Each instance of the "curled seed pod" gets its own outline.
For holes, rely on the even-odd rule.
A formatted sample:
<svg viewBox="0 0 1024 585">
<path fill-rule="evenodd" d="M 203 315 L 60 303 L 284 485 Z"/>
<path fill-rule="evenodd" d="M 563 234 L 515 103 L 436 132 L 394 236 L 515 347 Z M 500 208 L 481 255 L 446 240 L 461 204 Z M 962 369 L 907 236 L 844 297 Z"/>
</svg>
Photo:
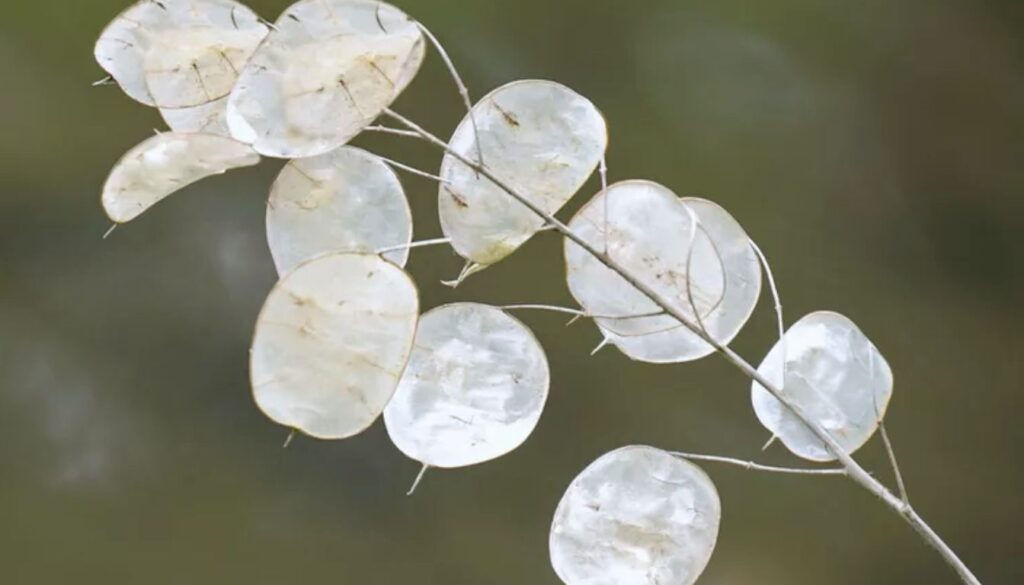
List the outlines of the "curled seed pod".
<svg viewBox="0 0 1024 585">
<path fill-rule="evenodd" d="M 494 306 L 472 303 L 455 303 L 436 308 L 421 316 L 416 335 L 416 345 L 397 391 L 385 410 L 384 418 L 391 440 L 406 455 L 429 466 L 447 468 L 471 465 L 497 458 L 511 451 L 524 442 L 536 426 L 547 398 L 550 378 L 545 353 L 531 331 L 519 321 Z"/>
<path fill-rule="evenodd" d="M 247 145 L 225 137 L 205 134 L 163 133 L 151 137 L 133 148 L 118 161 L 107 178 L 102 195 L 102 204 L 108 216 L 115 222 L 122 223 L 133 219 L 163 198 L 188 185 L 209 176 L 222 173 L 230 169 L 254 165 L 259 162 L 259 156 Z"/>
<path fill-rule="evenodd" d="M 721 515 L 721 505 L 715 486 L 699 467 L 659 449 L 645 446 L 627 446 L 601 456 L 575 478 L 565 493 L 556 510 L 550 533 L 549 546 L 552 565 L 559 578 L 568 585 L 691 585 L 697 580 L 710 558 L 716 543 Z"/>
<path fill-rule="evenodd" d="M 591 102 L 563 85 L 551 81 L 523 80 L 502 86 L 481 99 L 456 129 L 450 141 L 452 150 L 471 160 L 478 159 L 478 143 L 487 169 L 548 212 L 555 213 L 574 195 L 596 168 L 607 146 L 607 131 L 604 119 Z M 444 179 L 439 189 L 439 209 L 442 228 L 460 255 L 480 265 L 494 264 L 510 254 L 542 227 L 544 220 L 510 197 L 489 180 L 448 154 L 443 159 L 439 175 Z"/>
<path fill-rule="evenodd" d="M 284 274 L 304 260 L 328 251 L 351 251 L 368 252 L 410 243 L 412 235 L 412 214 L 400 182 L 392 169 L 377 157 L 361 149 L 345 146 L 319 156 L 293 160 L 284 166 L 273 186 L 268 200 L 266 221 L 268 242 L 279 274 Z M 384 254 L 385 258 L 403 267 L 410 253 L 407 247 Z"/>
<path fill-rule="evenodd" d="M 758 372 L 778 387 L 814 422 L 829 433 L 849 454 L 864 445 L 877 429 L 890 400 L 893 387 L 893 377 L 889 365 L 871 341 L 845 316 L 830 311 L 820 311 L 808 314 L 792 325 L 770 351 L 758 368 Z M 825 445 L 792 413 L 756 382 L 752 383 L 752 401 L 755 414 L 763 425 L 782 441 L 789 450 L 802 458 L 814 461 L 830 461 L 835 459 Z M 785 374 L 783 378 L 783 356 L 785 356 Z"/>
<path fill-rule="evenodd" d="M 257 151 L 267 156 L 294 158 L 323 154 L 345 143 L 359 133 L 387 108 L 414 77 L 425 56 L 425 43 L 418 25 L 396 7 L 373 0 L 301 0 L 288 8 L 277 21 L 274 28 L 246 65 L 230 97 L 227 110 L 228 125 L 234 138 L 253 144 Z"/>
<path fill-rule="evenodd" d="M 394 392 L 411 351 L 418 313 L 418 294 L 412 279 L 400 268 L 374 254 L 332 253 L 309 260 L 284 276 L 269 293 L 256 324 L 250 359 L 250 370 L 254 399 L 261 410 L 272 420 L 320 439 L 340 439 L 360 433 L 377 419 Z"/>
<path fill-rule="evenodd" d="M 654 182 L 634 180 L 613 184 L 590 200 L 570 222 L 569 227 L 587 242 L 604 251 L 643 282 L 658 291 L 694 323 L 702 327 L 713 338 L 725 344 L 732 340 L 750 317 L 760 292 L 761 278 L 757 257 L 740 225 L 716 203 L 696 198 L 679 199 L 672 191 Z M 634 317 L 658 312 L 655 303 L 568 238 L 565 242 L 567 281 L 574 298 L 589 312 L 598 315 L 620 315 L 624 318 L 599 318 L 595 320 L 607 338 L 633 359 L 654 362 L 677 362 L 697 359 L 712 353 L 712 347 L 669 315 Z"/>
<path fill-rule="evenodd" d="M 186 108 L 206 104 L 228 95 L 245 63 L 267 33 L 267 28 L 250 8 L 233 0 L 140 0 L 124 11 L 107 26 L 96 43 L 94 57 L 130 97 L 146 105 L 163 108 Z"/>
</svg>

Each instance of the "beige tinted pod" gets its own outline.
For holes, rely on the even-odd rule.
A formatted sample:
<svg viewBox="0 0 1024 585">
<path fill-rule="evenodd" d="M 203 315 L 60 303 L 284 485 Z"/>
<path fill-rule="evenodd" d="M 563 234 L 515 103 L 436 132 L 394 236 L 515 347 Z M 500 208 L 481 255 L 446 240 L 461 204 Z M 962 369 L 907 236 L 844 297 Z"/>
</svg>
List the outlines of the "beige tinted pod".
<svg viewBox="0 0 1024 585">
<path fill-rule="evenodd" d="M 250 372 L 254 398 L 260 409 L 272 420 L 318 438 L 339 439 L 359 433 L 375 421 L 391 398 L 411 351 L 418 313 L 418 293 L 410 277 L 400 268 L 374 254 L 333 253 L 306 262 L 284 276 L 270 292 L 258 317 L 250 357 Z"/>
<path fill-rule="evenodd" d="M 628 446 L 605 454 L 590 465 L 573 480 L 558 506 L 551 527 L 549 546 L 552 565 L 559 578 L 568 585 L 692 585 L 708 563 L 716 543 L 721 515 L 721 505 L 715 486 L 699 467 L 659 449 L 643 446 Z"/>
<path fill-rule="evenodd" d="M 396 446 L 408 456 L 429 466 L 451 468 L 481 463 L 504 455 L 524 442 L 536 426 L 547 398 L 549 385 L 549 369 L 544 351 L 530 330 L 522 323 L 495 307 L 473 303 L 456 303 L 442 306 L 423 315 L 418 326 L 415 348 L 395 395 L 383 413 L 388 432 Z"/>
<path fill-rule="evenodd" d="M 591 102 L 568 88 L 555 82 L 528 80 L 514 82 L 497 89 L 478 102 L 472 109 L 485 165 L 493 174 L 549 213 L 555 213 L 571 198 L 593 172 L 603 155 L 607 144 L 607 131 L 603 117 Z M 442 161 L 440 175 L 444 180 L 439 190 L 439 209 L 442 228 L 460 255 L 481 265 L 493 264 L 510 254 L 543 226 L 543 220 L 490 181 L 449 154 Z M 468 115 L 456 129 L 450 142 L 451 149 L 470 160 L 477 160 L 478 152 L 473 122 Z"/>
<path fill-rule="evenodd" d="M 234 138 L 253 144 L 256 151 L 268 156 L 291 158 L 313 156 L 327 152 L 345 143 L 360 132 L 389 106 L 415 75 L 425 55 L 425 43 L 417 24 L 394 6 L 371 0 L 301 0 L 288 8 L 277 21 L 274 28 L 243 70 L 229 100 L 227 114 L 228 125 Z"/>
<path fill-rule="evenodd" d="M 172 131 L 211 134 L 230 137 L 230 133 L 227 126 L 226 117 L 227 97 L 205 104 L 192 107 L 171 109 L 163 108 L 159 110 L 162 118 Z"/>
<path fill-rule="evenodd" d="M 708 200 L 697 198 L 682 198 L 682 202 L 694 213 L 697 221 L 697 230 L 690 246 L 689 267 L 694 304 L 699 308 L 702 323 L 717 340 L 731 340 L 741 329 L 755 309 L 761 288 L 761 274 L 757 256 L 749 242 L 748 236 L 736 220 L 720 206 Z M 688 328 L 663 318 L 670 327 L 649 333 L 620 335 L 609 329 L 602 328 L 602 332 L 619 350 L 632 359 L 652 363 L 684 362 L 701 357 L 707 353 L 709 346 L 700 340 Z M 686 293 L 684 280 L 684 303 L 692 308 L 689 297 Z"/>
<path fill-rule="evenodd" d="M 124 11 L 107 26 L 96 43 L 94 57 L 131 98 L 148 105 L 163 108 L 186 108 L 208 103 L 228 95 L 245 63 L 267 33 L 267 28 L 248 7 L 232 0 L 141 0 Z"/>
<path fill-rule="evenodd" d="M 108 216 L 115 222 L 122 223 L 133 219 L 163 198 L 188 185 L 209 176 L 222 173 L 230 169 L 254 165 L 259 162 L 259 156 L 247 145 L 225 137 L 205 134 L 163 133 L 149 138 L 132 149 L 115 165 L 107 179 L 102 195 L 102 204 Z"/>
<path fill-rule="evenodd" d="M 609 256 L 665 298 L 694 324 L 701 323 L 713 338 L 724 344 L 734 338 L 751 314 L 760 291 L 761 277 L 756 257 L 743 230 L 722 208 L 706 200 L 691 198 L 680 200 L 671 190 L 650 181 L 634 180 L 613 184 L 590 200 L 568 224 L 577 235 Z M 608 338 L 631 358 L 655 362 L 676 362 L 697 359 L 712 353 L 712 347 L 669 315 L 636 317 L 658 312 L 658 305 L 578 245 L 566 239 L 565 246 L 568 285 L 574 297 L 590 313 L 603 316 L 595 320 Z"/>
<path fill-rule="evenodd" d="M 322 253 L 332 251 L 350 251 L 371 252 L 388 247 L 402 246 L 410 243 L 412 235 L 412 215 L 402 187 L 395 173 L 380 158 L 358 148 L 344 146 L 320 156 L 293 160 L 284 166 L 273 186 L 268 201 L 266 221 L 268 242 L 279 274 L 284 274 L 302 261 Z M 384 254 L 385 258 L 403 267 L 409 255 L 408 247 Z"/>
<path fill-rule="evenodd" d="M 850 454 L 861 447 L 875 431 L 887 408 L 893 390 L 893 379 L 890 367 L 877 349 L 852 321 L 838 313 L 822 311 L 806 315 L 787 330 L 782 341 L 776 343 L 757 369 L 759 373 L 782 390 L 785 396 L 799 406 L 810 419 L 824 429 Z M 800 457 L 815 461 L 830 461 L 836 458 L 817 437 L 794 415 L 755 381 L 752 385 L 752 401 L 755 413 L 762 424 L 783 442 L 788 449 Z M 783 356 L 785 354 L 785 376 L 783 381 Z"/>
</svg>

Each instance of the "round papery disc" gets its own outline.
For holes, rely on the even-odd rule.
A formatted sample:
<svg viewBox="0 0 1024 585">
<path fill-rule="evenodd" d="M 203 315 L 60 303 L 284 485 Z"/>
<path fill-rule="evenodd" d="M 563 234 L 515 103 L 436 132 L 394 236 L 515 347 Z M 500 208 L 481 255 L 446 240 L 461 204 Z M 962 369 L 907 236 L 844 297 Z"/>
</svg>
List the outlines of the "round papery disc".
<svg viewBox="0 0 1024 585">
<path fill-rule="evenodd" d="M 247 145 L 225 137 L 205 134 L 163 133 L 151 137 L 133 148 L 118 161 L 107 178 L 102 195 L 102 204 L 108 216 L 115 222 L 122 223 L 133 219 L 163 198 L 188 185 L 209 176 L 222 173 L 230 169 L 254 165 L 259 162 L 259 156 Z"/>
<path fill-rule="evenodd" d="M 285 10 L 264 42 L 246 65 L 229 99 L 227 114 L 228 125 L 234 138 L 253 144 L 257 151 L 267 156 L 294 158 L 323 154 L 345 143 L 361 131 L 383 112 L 416 75 L 425 55 L 425 43 L 418 25 L 404 13 L 391 5 L 370 0 L 301 0 Z"/>
<path fill-rule="evenodd" d="M 320 439 L 341 439 L 361 432 L 377 419 L 394 392 L 411 351 L 418 313 L 418 294 L 412 279 L 400 268 L 374 254 L 333 253 L 305 262 L 283 277 L 271 291 L 258 317 L 250 357 L 250 370 L 254 399 L 261 410 L 272 420 Z"/>
<path fill-rule="evenodd" d="M 408 456 L 429 466 L 447 468 L 471 465 L 497 458 L 513 450 L 525 441 L 537 424 L 548 395 L 549 371 L 544 351 L 530 330 L 522 323 L 495 307 L 473 303 L 456 303 L 442 306 L 423 315 L 418 325 L 415 348 L 396 392 L 383 414 L 388 433 L 397 447 Z"/>
<path fill-rule="evenodd" d="M 472 107 L 485 165 L 493 174 L 549 213 L 555 213 L 574 195 L 592 173 L 603 156 L 607 143 L 607 131 L 604 119 L 592 103 L 563 85 L 551 81 L 523 80 L 499 87 Z M 439 213 L 444 234 L 451 238 L 454 249 L 462 256 L 481 265 L 493 264 L 510 254 L 544 225 L 544 219 L 535 214 L 485 177 L 477 173 L 450 154 L 445 154 L 439 174 L 444 180 L 439 189 Z M 478 159 L 476 135 L 472 121 L 468 115 L 455 129 L 449 148 L 470 160 Z"/>
<path fill-rule="evenodd" d="M 293 160 L 284 166 L 273 186 L 268 200 L 266 221 L 268 242 L 279 274 L 284 274 L 302 261 L 319 254 L 331 251 L 349 251 L 372 252 L 385 248 L 410 244 L 412 234 L 412 215 L 402 187 L 394 171 L 377 157 L 361 149 L 345 146 L 319 156 Z M 403 267 L 410 251 L 406 248 L 384 254 L 385 258 Z"/>
<path fill-rule="evenodd" d="M 266 35 L 268 29 L 247 6 L 231 0 L 141 0 L 124 11 L 105 28 L 95 46 L 95 58 L 131 98 L 147 105 L 163 108 L 186 108 L 208 103 L 228 95 L 247 60 Z"/>
<path fill-rule="evenodd" d="M 552 565 L 559 578 L 568 585 L 692 585 L 708 563 L 716 543 L 721 515 L 721 505 L 715 486 L 701 469 L 662 450 L 645 446 L 627 446 L 601 456 L 574 479 L 559 503 L 551 527 L 549 546 Z"/>
<path fill-rule="evenodd" d="M 682 202 L 694 212 L 699 222 L 697 233 L 694 239 L 690 273 L 694 276 L 694 293 L 704 277 L 712 303 L 695 295 L 694 301 L 701 308 L 701 319 L 716 339 L 730 340 L 738 333 L 755 309 L 761 288 L 761 275 L 759 262 L 747 235 L 737 221 L 717 204 L 701 198 L 681 198 Z M 662 318 L 668 328 L 650 333 L 620 335 L 609 329 L 601 328 L 603 334 L 623 353 L 634 360 L 653 363 L 685 362 L 702 357 L 711 351 L 709 345 L 702 341 L 691 331 L 670 318 Z M 690 297 L 684 297 L 687 305 Z"/>
<path fill-rule="evenodd" d="M 869 339 L 845 316 L 833 312 L 819 311 L 807 315 L 792 325 L 770 351 L 758 368 L 759 373 L 778 387 L 814 421 L 830 434 L 849 454 L 862 446 L 876 430 L 886 411 L 893 390 L 893 377 L 889 365 Z M 817 437 L 793 414 L 755 381 L 752 385 L 752 402 L 755 413 L 762 424 L 783 442 L 788 449 L 802 458 L 814 461 L 830 461 L 836 458 Z M 782 358 L 785 354 L 785 381 L 782 375 Z"/>
<path fill-rule="evenodd" d="M 227 126 L 226 117 L 227 97 L 205 104 L 188 108 L 167 109 L 162 107 L 159 111 L 166 124 L 172 131 L 181 132 L 213 134 L 221 136 L 230 137 L 230 133 Z"/>
<path fill-rule="evenodd" d="M 710 335 L 723 344 L 732 340 L 749 317 L 759 296 L 761 280 L 757 259 L 742 228 L 722 209 L 709 201 L 693 198 L 681 200 L 670 190 L 650 181 L 634 180 L 615 183 L 589 201 L 571 220 L 569 227 L 586 242 L 608 254 L 632 274 L 666 298 L 696 325 L 697 315 Z M 669 315 L 634 317 L 659 312 L 659 306 L 582 248 L 566 238 L 565 247 L 567 282 L 574 297 L 595 319 L 603 332 L 631 358 L 655 362 L 675 362 L 697 359 L 711 353 L 714 349 Z"/>
</svg>

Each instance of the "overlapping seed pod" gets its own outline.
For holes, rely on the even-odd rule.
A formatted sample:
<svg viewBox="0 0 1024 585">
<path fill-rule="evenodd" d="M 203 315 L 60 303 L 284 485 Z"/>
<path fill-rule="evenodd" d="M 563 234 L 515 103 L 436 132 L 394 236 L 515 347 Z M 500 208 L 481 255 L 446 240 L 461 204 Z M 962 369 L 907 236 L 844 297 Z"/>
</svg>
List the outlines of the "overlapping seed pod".
<svg viewBox="0 0 1024 585">
<path fill-rule="evenodd" d="M 378 157 L 356 147 L 344 146 L 323 155 L 293 160 L 284 166 L 271 189 L 267 205 L 266 223 L 268 243 L 279 274 L 284 274 L 306 259 L 328 251 L 350 251 L 371 252 L 387 248 L 399 248 L 384 254 L 385 258 L 400 266 L 406 262 L 413 229 L 411 212 L 401 184 L 393 170 Z"/>
<path fill-rule="evenodd" d="M 425 57 L 425 42 L 418 24 L 396 7 L 374 0 L 300 0 L 285 10 L 266 39 L 248 61 L 230 95 L 226 117 L 232 137 L 248 143 L 265 156 L 293 158 L 323 154 L 345 143 L 365 128 L 391 104 L 414 77 Z"/>
<path fill-rule="evenodd" d="M 272 420 L 317 438 L 340 439 L 359 433 L 375 421 L 393 395 L 412 349 L 419 309 L 418 292 L 411 278 L 400 268 L 376 255 L 352 253 L 332 253 L 309 260 L 285 275 L 270 292 L 257 320 L 250 358 L 251 383 L 256 404 Z"/>
</svg>

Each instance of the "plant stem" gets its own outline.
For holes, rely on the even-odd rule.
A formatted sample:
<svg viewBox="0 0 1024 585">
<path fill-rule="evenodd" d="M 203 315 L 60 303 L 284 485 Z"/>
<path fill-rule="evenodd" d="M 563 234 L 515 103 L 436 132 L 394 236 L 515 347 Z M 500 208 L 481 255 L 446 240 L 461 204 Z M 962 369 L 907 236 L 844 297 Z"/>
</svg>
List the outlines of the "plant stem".
<svg viewBox="0 0 1024 585">
<path fill-rule="evenodd" d="M 585 250 L 656 304 L 701 339 L 713 347 L 715 351 L 747 377 L 759 384 L 798 418 L 818 439 L 822 441 L 846 471 L 847 477 L 877 497 L 906 521 L 928 545 L 935 549 L 950 567 L 954 569 L 962 581 L 969 585 L 982 585 L 977 578 L 957 555 L 917 513 L 910 504 L 905 502 L 872 476 L 828 433 L 808 416 L 800 405 L 792 401 L 774 384 L 763 376 L 749 363 L 728 346 L 715 340 L 694 323 L 667 298 L 637 277 L 611 257 L 596 248 L 574 232 L 563 222 L 544 210 L 496 176 L 486 167 L 451 149 L 447 143 L 410 120 L 387 108 L 385 114 L 415 132 L 425 141 L 434 145 L 482 176 L 534 213 L 544 219 L 565 237 Z"/>
<path fill-rule="evenodd" d="M 843 468 L 795 468 L 781 467 L 759 464 L 755 462 L 720 456 L 688 453 L 682 452 L 668 452 L 672 455 L 683 459 L 721 463 L 737 466 L 750 470 L 799 475 L 847 475 L 847 470 Z"/>
</svg>

